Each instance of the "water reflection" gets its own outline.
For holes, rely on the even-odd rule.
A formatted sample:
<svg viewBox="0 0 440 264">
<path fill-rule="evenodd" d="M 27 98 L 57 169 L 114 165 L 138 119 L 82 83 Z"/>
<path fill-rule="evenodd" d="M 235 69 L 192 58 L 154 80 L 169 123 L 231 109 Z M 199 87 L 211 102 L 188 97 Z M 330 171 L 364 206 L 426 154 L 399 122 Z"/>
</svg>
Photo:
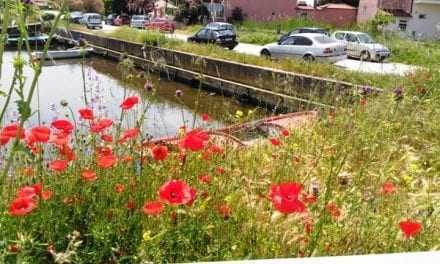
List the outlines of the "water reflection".
<svg viewBox="0 0 440 264">
<path fill-rule="evenodd" d="M 131 126 L 142 114 L 141 110 L 146 108 L 144 131 L 155 137 L 175 134 L 179 127 L 184 124 L 190 128 L 194 123 L 198 126 L 220 127 L 231 123 L 235 112 L 239 110 L 245 113 L 253 108 L 241 105 L 233 99 L 215 95 L 178 83 L 162 79 L 156 75 L 146 76 L 144 72 L 138 71 L 131 72 L 132 79 L 122 73 L 118 68 L 118 63 L 97 57 L 85 61 L 84 69 L 86 92 L 86 96 L 97 116 L 108 117 L 117 120 L 120 116 L 120 110 L 119 105 L 125 96 L 137 95 L 143 98 L 142 103 L 143 107 L 138 107 L 125 117 Z M 66 101 L 74 113 L 85 105 L 82 73 L 83 74 L 82 60 L 66 60 L 49 63 L 44 68 L 38 86 L 37 92 L 32 103 L 33 110 L 40 109 L 32 117 L 29 125 L 49 123 L 55 119 L 71 115 L 69 109 L 62 106 L 61 102 Z M 12 80 L 13 70 L 12 63 L 15 56 L 13 52 L 6 52 L 5 54 L 1 86 L 3 91 L 7 90 Z M 14 122 L 18 116 L 15 104 L 11 103 L 11 109 L 5 117 L 5 122 Z M 149 92 L 144 89 L 144 84 L 147 78 L 152 80 L 156 93 Z M 26 82 L 31 83 L 32 71 L 27 66 L 24 71 L 27 76 Z M 201 120 L 201 114 L 207 113 L 211 118 L 211 122 L 207 124 Z M 176 90 L 181 90 L 183 94 L 180 98 L 175 96 Z M 255 115 L 260 116 L 264 115 L 264 111 L 258 110 Z M 4 104 L 5 99 L 0 97 L 0 104 Z"/>
</svg>

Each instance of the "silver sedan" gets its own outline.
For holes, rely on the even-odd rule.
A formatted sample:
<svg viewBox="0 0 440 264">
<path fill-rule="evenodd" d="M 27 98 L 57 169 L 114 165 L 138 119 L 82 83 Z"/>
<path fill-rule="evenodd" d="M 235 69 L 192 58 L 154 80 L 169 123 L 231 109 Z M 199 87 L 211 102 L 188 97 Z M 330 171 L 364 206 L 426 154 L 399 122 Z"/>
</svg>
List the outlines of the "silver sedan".
<svg viewBox="0 0 440 264">
<path fill-rule="evenodd" d="M 325 35 L 316 33 L 303 33 L 299 34 L 295 34 L 290 36 L 281 42 L 269 44 L 264 46 L 261 52 L 261 55 L 266 57 L 283 58 L 302 58 L 307 61 L 312 61 L 317 60 L 329 62 L 336 62 L 347 58 L 347 46 Z"/>
</svg>

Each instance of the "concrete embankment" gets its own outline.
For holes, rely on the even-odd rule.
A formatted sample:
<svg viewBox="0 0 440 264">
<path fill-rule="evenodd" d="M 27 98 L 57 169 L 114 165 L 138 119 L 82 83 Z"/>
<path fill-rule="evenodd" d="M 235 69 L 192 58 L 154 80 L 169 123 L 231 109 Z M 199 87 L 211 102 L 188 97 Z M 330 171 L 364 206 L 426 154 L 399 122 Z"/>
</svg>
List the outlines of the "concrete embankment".
<svg viewBox="0 0 440 264">
<path fill-rule="evenodd" d="M 207 57 L 169 49 L 149 46 L 107 37 L 99 36 L 84 32 L 76 31 L 67 34 L 63 31 L 59 34 L 65 38 L 84 39 L 95 48 L 95 53 L 119 60 L 123 55 L 131 58 L 137 66 L 149 70 L 160 71 L 172 79 L 197 84 L 201 81 L 204 87 L 229 96 L 234 96 L 243 101 L 260 104 L 270 107 L 275 107 L 282 111 L 307 110 L 321 108 L 325 108 L 352 101 L 353 95 L 365 88 L 345 82 L 268 68 Z"/>
</svg>

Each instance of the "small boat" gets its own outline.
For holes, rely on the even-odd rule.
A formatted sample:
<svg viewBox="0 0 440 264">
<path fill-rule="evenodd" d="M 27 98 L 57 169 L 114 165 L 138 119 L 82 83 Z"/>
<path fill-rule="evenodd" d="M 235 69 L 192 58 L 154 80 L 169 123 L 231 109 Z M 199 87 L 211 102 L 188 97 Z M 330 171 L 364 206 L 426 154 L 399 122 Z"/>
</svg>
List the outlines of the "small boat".
<svg viewBox="0 0 440 264">
<path fill-rule="evenodd" d="M 45 34 L 37 34 L 39 35 L 30 36 L 28 39 L 29 43 L 34 44 L 44 44 L 49 38 L 49 36 Z M 8 37 L 7 42 L 8 45 L 17 45 L 21 37 L 17 36 L 15 38 L 15 36 L 13 37 Z"/>
<path fill-rule="evenodd" d="M 49 60 L 62 59 L 66 59 L 81 58 L 85 56 L 86 56 L 93 51 L 93 48 L 72 48 L 74 49 L 63 50 L 59 50 L 59 51 L 55 50 L 49 51 L 47 53 L 46 59 Z M 43 56 L 43 52 L 39 51 L 41 52 L 35 52 L 32 54 L 34 59 L 41 59 Z"/>
<path fill-rule="evenodd" d="M 205 131 L 210 135 L 211 139 L 217 143 L 225 145 L 231 145 L 235 147 L 242 147 L 254 145 L 261 141 L 261 139 L 266 139 L 270 137 L 277 137 L 285 130 L 290 130 L 303 127 L 315 122 L 318 118 L 318 112 L 314 111 L 308 111 L 304 112 L 297 112 L 274 116 L 251 122 L 229 126 L 224 128 L 216 129 Z M 165 144 L 174 145 L 178 144 L 181 138 L 177 137 L 170 137 L 166 138 L 160 138 L 144 142 L 145 146 L 160 144 Z"/>
</svg>

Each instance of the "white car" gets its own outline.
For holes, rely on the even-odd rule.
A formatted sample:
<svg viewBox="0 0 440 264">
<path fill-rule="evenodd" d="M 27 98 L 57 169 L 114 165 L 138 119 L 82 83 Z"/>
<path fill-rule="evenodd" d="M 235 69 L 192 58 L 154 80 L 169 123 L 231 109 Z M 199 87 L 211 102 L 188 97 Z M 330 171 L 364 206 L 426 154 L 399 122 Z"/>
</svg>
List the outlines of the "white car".
<svg viewBox="0 0 440 264">
<path fill-rule="evenodd" d="M 261 55 L 266 57 L 283 58 L 295 57 L 296 58 L 302 58 L 307 61 L 319 60 L 329 62 L 336 62 L 347 58 L 346 45 L 343 44 L 323 34 L 317 33 L 301 33 L 299 34 L 294 34 L 277 43 L 273 43 L 266 45 L 262 48 Z"/>
<path fill-rule="evenodd" d="M 103 28 L 102 21 L 102 16 L 96 13 L 85 13 L 80 20 L 80 24 L 85 25 L 88 29 L 92 29 L 97 28 L 101 29 Z"/>
<path fill-rule="evenodd" d="M 390 50 L 386 47 L 381 44 L 375 42 L 373 38 L 369 34 L 360 32 L 348 31 L 337 31 L 332 34 L 332 36 L 334 39 L 346 44 L 347 46 L 347 52 L 349 57 L 359 58 L 364 61 L 376 61 L 381 62 L 390 56 L 391 54 Z"/>
<path fill-rule="evenodd" d="M 145 29 L 145 24 L 150 21 L 150 16 L 148 15 L 133 15 L 130 22 L 130 26 L 133 28 Z"/>
</svg>

